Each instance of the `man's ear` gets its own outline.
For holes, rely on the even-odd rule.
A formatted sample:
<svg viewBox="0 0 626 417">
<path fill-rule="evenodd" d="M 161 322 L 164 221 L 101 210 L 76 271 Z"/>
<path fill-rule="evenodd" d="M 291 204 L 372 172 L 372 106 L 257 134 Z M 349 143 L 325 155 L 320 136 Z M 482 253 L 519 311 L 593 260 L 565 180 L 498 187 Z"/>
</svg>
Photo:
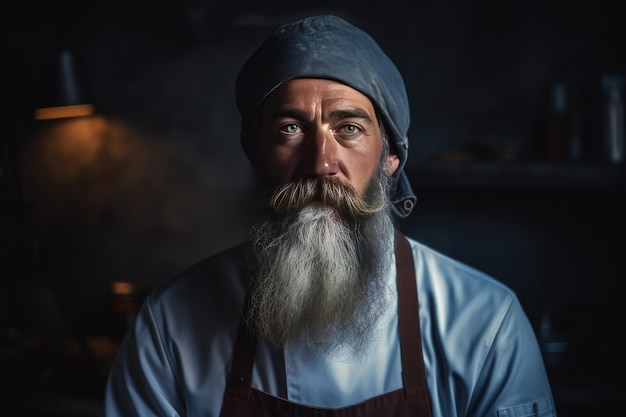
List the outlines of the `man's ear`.
<svg viewBox="0 0 626 417">
<path fill-rule="evenodd" d="M 390 177 L 395 173 L 399 166 L 400 162 L 399 158 L 397 154 L 389 154 L 388 157 L 388 161 L 386 170 L 386 174 Z"/>
</svg>

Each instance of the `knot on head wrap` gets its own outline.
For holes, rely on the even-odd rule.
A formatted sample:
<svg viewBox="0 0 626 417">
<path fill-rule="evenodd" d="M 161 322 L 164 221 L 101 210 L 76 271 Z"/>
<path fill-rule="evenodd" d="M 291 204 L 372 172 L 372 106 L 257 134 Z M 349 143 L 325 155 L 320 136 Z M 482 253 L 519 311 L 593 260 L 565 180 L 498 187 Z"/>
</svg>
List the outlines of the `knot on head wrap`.
<svg viewBox="0 0 626 417">
<path fill-rule="evenodd" d="M 241 69 L 236 82 L 236 100 L 242 123 L 241 141 L 247 156 L 252 160 L 255 145 L 248 125 L 264 99 L 282 83 L 297 78 L 319 78 L 335 80 L 356 89 L 370 99 L 382 120 L 391 146 L 398 156 L 401 163 L 393 176 L 390 199 L 395 213 L 403 218 L 409 215 L 415 203 L 415 196 L 403 169 L 408 155 L 408 143 L 407 134 L 410 122 L 410 115 L 407 94 L 402 77 L 394 64 L 369 34 L 338 17 L 331 15 L 323 15 L 306 18 L 280 26 L 250 57 Z"/>
</svg>

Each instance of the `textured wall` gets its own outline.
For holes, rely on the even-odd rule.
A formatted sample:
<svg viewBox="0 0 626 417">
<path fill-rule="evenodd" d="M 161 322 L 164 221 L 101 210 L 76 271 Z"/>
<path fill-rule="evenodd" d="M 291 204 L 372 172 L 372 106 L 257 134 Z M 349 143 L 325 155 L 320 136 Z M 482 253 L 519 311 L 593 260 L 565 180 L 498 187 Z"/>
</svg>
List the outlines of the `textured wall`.
<svg viewBox="0 0 626 417">
<path fill-rule="evenodd" d="M 610 23 L 616 18 L 610 2 L 593 6 L 536 2 L 474 6 L 466 2 L 416 2 L 409 5 L 343 2 L 331 7 L 323 0 L 297 10 L 277 1 L 260 6 L 240 1 L 224 6 L 211 1 L 161 2 L 146 4 L 109 2 L 88 6 L 76 1 L 56 6 L 14 9 L 5 16 L 7 52 L 16 62 L 4 80 L 13 112 L 7 137 L 23 147 L 23 178 L 32 226 L 46 274 L 50 274 L 67 296 L 67 305 L 79 311 L 103 308 L 109 282 L 129 279 L 151 286 L 163 281 L 194 261 L 242 239 L 251 209 L 249 195 L 254 186 L 250 169 L 238 143 L 238 119 L 233 98 L 234 77 L 243 60 L 275 24 L 301 15 L 329 11 L 348 18 L 372 33 L 397 63 L 405 77 L 412 107 L 410 165 L 431 160 L 443 152 L 465 151 L 471 143 L 491 142 L 531 144 L 535 116 L 546 107 L 545 91 L 558 79 L 567 85 L 571 106 L 581 106 L 580 98 L 602 71 L 622 67 L 623 59 L 615 59 L 616 37 L 621 30 Z M 99 114 L 92 119 L 36 124 L 30 118 L 32 108 L 45 92 L 47 67 L 61 46 L 71 46 L 86 90 L 93 99 Z"/>
</svg>

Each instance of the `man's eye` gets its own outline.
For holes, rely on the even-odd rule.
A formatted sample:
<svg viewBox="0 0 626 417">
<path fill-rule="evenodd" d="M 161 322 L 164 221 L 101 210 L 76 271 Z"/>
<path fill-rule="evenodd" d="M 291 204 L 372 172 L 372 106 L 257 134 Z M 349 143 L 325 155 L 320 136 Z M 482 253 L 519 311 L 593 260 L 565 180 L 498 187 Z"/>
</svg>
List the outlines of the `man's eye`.
<svg viewBox="0 0 626 417">
<path fill-rule="evenodd" d="M 283 133 L 291 134 L 298 133 L 300 130 L 298 125 L 296 124 L 288 124 L 281 127 L 280 130 Z"/>
<path fill-rule="evenodd" d="M 346 125 L 345 125 L 340 128 L 340 131 L 346 134 L 352 135 L 360 132 L 360 128 L 358 126 L 350 124 Z"/>
</svg>

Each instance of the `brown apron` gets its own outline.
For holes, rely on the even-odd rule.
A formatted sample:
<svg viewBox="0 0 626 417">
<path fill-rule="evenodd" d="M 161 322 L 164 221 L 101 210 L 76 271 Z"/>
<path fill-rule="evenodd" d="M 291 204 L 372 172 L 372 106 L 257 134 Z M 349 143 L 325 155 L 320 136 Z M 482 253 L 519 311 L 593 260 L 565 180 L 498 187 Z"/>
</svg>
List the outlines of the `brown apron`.
<svg viewBox="0 0 626 417">
<path fill-rule="evenodd" d="M 431 417 L 431 412 L 424 370 L 415 273 L 411 249 L 408 242 L 400 232 L 396 230 L 395 241 L 399 313 L 400 346 L 401 350 L 403 388 L 377 396 L 360 403 L 347 407 L 331 409 L 307 406 L 269 395 L 251 387 L 252 373 L 256 348 L 256 338 L 249 336 L 245 324 L 241 321 L 234 351 L 233 364 L 228 379 L 220 417 L 382 417 L 402 416 Z"/>
</svg>

